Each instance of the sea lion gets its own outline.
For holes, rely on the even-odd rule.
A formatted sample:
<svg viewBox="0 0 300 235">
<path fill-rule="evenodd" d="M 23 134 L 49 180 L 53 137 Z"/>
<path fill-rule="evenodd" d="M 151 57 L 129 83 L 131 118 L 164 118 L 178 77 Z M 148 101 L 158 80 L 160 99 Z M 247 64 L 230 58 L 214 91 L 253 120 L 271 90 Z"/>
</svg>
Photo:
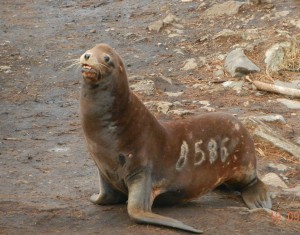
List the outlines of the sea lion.
<svg viewBox="0 0 300 235">
<path fill-rule="evenodd" d="M 99 172 L 100 192 L 90 197 L 93 203 L 103 205 L 127 202 L 129 216 L 137 222 L 171 227 L 197 233 L 202 232 L 179 221 L 152 213 L 151 208 L 154 201 L 161 204 L 174 203 L 197 197 L 223 184 L 240 191 L 243 199 L 249 208 L 272 208 L 271 199 L 263 182 L 257 178 L 255 150 L 253 142 L 245 127 L 233 116 L 223 113 L 212 113 L 177 121 L 159 122 L 129 88 L 125 67 L 119 55 L 109 46 L 105 44 L 99 44 L 83 54 L 80 58 L 83 80 L 80 99 L 81 121 L 89 152 L 96 164 Z"/>
</svg>

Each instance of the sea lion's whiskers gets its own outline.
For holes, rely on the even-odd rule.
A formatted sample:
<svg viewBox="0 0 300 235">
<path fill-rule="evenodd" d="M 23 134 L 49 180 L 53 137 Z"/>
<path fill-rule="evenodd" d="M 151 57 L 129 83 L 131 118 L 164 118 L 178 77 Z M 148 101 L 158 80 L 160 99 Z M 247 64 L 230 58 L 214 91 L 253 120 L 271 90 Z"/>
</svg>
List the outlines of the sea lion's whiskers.
<svg viewBox="0 0 300 235">
<path fill-rule="evenodd" d="M 73 62 L 80 61 L 80 59 L 78 58 L 74 59 L 65 60 L 65 62 Z"/>
<path fill-rule="evenodd" d="M 63 69 L 65 71 L 76 66 L 77 66 L 76 69 L 77 71 L 80 67 L 80 65 L 81 65 L 79 60 L 77 59 L 78 60 L 74 60 L 74 62 L 68 66 Z"/>
<path fill-rule="evenodd" d="M 100 79 L 102 79 L 103 75 L 103 73 L 101 69 L 101 66 L 98 66 L 98 68 L 100 75 Z"/>
<path fill-rule="evenodd" d="M 106 65 L 102 63 L 97 64 L 101 66 L 98 67 L 102 66 L 106 67 L 108 69 L 110 68 Z"/>
</svg>

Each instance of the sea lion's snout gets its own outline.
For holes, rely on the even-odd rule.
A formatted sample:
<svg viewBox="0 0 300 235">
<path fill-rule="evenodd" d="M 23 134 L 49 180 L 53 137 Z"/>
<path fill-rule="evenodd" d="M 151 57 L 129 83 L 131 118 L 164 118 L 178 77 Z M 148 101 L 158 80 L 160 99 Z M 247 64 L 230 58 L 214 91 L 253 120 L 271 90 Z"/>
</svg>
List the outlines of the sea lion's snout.
<svg viewBox="0 0 300 235">
<path fill-rule="evenodd" d="M 83 78 L 87 79 L 90 81 L 97 81 L 99 72 L 97 68 L 98 66 L 98 62 L 91 52 L 88 51 L 81 55 L 80 59 L 80 63 L 82 67 L 82 70 L 81 70 Z"/>
<path fill-rule="evenodd" d="M 87 60 L 90 58 L 90 54 L 89 53 L 85 53 L 84 55 L 84 59 Z"/>
</svg>

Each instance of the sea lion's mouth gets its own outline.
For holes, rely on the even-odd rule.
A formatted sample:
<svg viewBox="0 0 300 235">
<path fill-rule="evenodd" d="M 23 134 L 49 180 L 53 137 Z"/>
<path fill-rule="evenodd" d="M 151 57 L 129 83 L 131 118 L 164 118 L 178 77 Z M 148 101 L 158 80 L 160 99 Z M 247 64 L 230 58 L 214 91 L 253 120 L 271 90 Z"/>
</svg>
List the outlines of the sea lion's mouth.
<svg viewBox="0 0 300 235">
<path fill-rule="evenodd" d="M 82 75 L 87 78 L 92 79 L 96 79 L 98 76 L 98 71 L 96 69 L 91 66 L 87 64 L 83 64 L 82 67 Z"/>
</svg>

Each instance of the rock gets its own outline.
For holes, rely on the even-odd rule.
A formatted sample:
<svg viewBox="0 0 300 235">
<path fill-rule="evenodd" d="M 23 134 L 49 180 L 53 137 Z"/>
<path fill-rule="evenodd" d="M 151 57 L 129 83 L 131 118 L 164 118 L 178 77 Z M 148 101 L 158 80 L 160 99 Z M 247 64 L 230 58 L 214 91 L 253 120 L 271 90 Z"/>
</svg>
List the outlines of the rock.
<svg viewBox="0 0 300 235">
<path fill-rule="evenodd" d="M 181 116 L 189 114 L 193 114 L 194 113 L 190 110 L 179 109 L 175 110 L 170 110 L 168 113 Z"/>
<path fill-rule="evenodd" d="M 139 35 L 138 34 L 129 32 L 130 33 L 126 33 L 124 36 L 124 37 L 129 39 L 132 38 L 137 38 Z"/>
<path fill-rule="evenodd" d="M 216 111 L 215 108 L 209 107 L 210 106 L 205 106 L 200 108 L 203 109 L 209 112 L 215 112 Z"/>
<path fill-rule="evenodd" d="M 184 93 L 182 92 L 165 92 L 166 95 L 170 97 L 178 97 L 182 95 Z"/>
<path fill-rule="evenodd" d="M 0 71 L 10 71 L 11 69 L 11 67 L 9 66 L 0 66 Z"/>
<path fill-rule="evenodd" d="M 291 143 L 291 141 L 285 139 L 278 133 L 277 133 L 267 126 L 265 125 L 260 125 L 255 129 L 254 134 L 255 135 L 271 143 L 275 146 L 291 154 L 298 159 L 300 159 L 300 148 L 298 145 Z"/>
<path fill-rule="evenodd" d="M 205 17 L 216 17 L 221 16 L 226 14 L 231 16 L 237 14 L 240 8 L 244 3 L 243 2 L 233 1 L 229 1 L 222 3 L 213 5 L 213 6 L 205 11 L 203 15 Z"/>
<path fill-rule="evenodd" d="M 226 56 L 226 54 L 221 54 L 216 57 L 221 61 L 225 60 Z"/>
<path fill-rule="evenodd" d="M 173 34 L 169 34 L 168 37 L 171 38 L 177 37 L 181 37 L 181 35 L 176 33 L 171 33 Z"/>
<path fill-rule="evenodd" d="M 275 44 L 270 48 L 266 51 L 265 56 L 265 62 L 268 70 L 271 71 L 275 72 L 279 71 L 282 67 L 284 62 L 285 52 L 286 49 L 291 47 L 291 43 L 289 42 L 281 42 L 283 43 L 279 43 Z"/>
<path fill-rule="evenodd" d="M 205 100 L 197 102 L 201 105 L 208 106 L 210 106 L 210 102 L 208 100 Z"/>
<path fill-rule="evenodd" d="M 131 81 L 129 82 L 134 81 L 138 81 L 145 80 L 145 76 L 137 75 L 132 75 L 128 77 L 128 81 Z"/>
<path fill-rule="evenodd" d="M 164 26 L 168 25 L 172 23 L 177 22 L 180 20 L 179 18 L 172 14 L 168 14 L 163 20 L 159 20 L 155 21 L 148 25 L 147 29 L 150 31 L 153 31 L 160 32 Z"/>
<path fill-rule="evenodd" d="M 300 145 L 300 137 L 298 137 L 296 141 L 297 144 Z M 299 169 L 300 171 L 300 168 Z"/>
<path fill-rule="evenodd" d="M 193 58 L 188 59 L 186 60 L 183 68 L 181 69 L 186 71 L 190 70 L 194 70 L 198 66 L 195 59 Z"/>
<path fill-rule="evenodd" d="M 288 170 L 288 166 L 287 166 L 283 164 L 276 164 L 270 163 L 269 165 L 268 163 L 268 168 L 269 168 L 283 172 L 287 171 Z"/>
<path fill-rule="evenodd" d="M 289 99 L 280 98 L 276 100 L 281 103 L 290 109 L 300 109 L 300 102 L 298 101 L 289 100 Z"/>
<path fill-rule="evenodd" d="M 286 188 L 283 190 L 289 194 L 292 194 L 298 197 L 300 197 L 300 185 L 295 186 L 297 187 L 291 188 Z"/>
<path fill-rule="evenodd" d="M 150 107 L 154 107 L 152 106 L 156 107 L 157 111 L 162 113 L 167 114 L 170 109 L 173 105 L 172 103 L 163 101 L 149 101 L 151 102 L 147 102 L 143 103 L 149 108 Z"/>
<path fill-rule="evenodd" d="M 183 106 L 183 104 L 181 102 L 177 101 L 176 100 L 173 104 L 178 107 L 179 106 Z"/>
<path fill-rule="evenodd" d="M 224 76 L 224 72 L 223 69 L 217 69 L 219 70 L 214 70 L 213 73 L 213 77 L 216 78 L 222 78 Z"/>
<path fill-rule="evenodd" d="M 194 84 L 190 87 L 194 88 L 198 88 L 204 86 L 202 84 L 198 83 Z"/>
<path fill-rule="evenodd" d="M 239 92 L 242 90 L 242 87 L 244 83 L 244 81 L 227 81 L 223 83 L 222 82 L 223 87 L 227 88 L 231 88 L 236 91 Z"/>
<path fill-rule="evenodd" d="M 201 67 L 205 65 L 207 61 L 206 57 L 200 56 L 199 58 L 199 62 L 200 62 L 198 66 Z"/>
<path fill-rule="evenodd" d="M 273 0 L 249 0 L 249 2 L 255 4 L 268 3 L 268 4 L 273 2 Z"/>
<path fill-rule="evenodd" d="M 275 15 L 276 18 L 284 17 L 288 15 L 289 13 L 290 15 L 290 11 L 279 11 L 281 12 L 276 12 Z"/>
<path fill-rule="evenodd" d="M 253 40 L 257 40 L 261 38 L 260 33 L 262 32 L 258 29 L 248 29 L 243 33 L 241 34 L 243 35 L 241 35 L 243 39 L 248 41 Z"/>
<path fill-rule="evenodd" d="M 262 179 L 262 181 L 266 184 L 271 186 L 278 187 L 282 188 L 287 189 L 288 187 L 285 183 L 277 174 L 273 173 L 269 173 L 265 175 Z"/>
<path fill-rule="evenodd" d="M 277 122 L 286 123 L 286 122 L 283 116 L 278 114 L 273 114 L 275 115 L 268 115 L 256 116 L 250 117 L 256 120 L 267 122 Z"/>
<path fill-rule="evenodd" d="M 225 60 L 225 69 L 234 77 L 240 77 L 253 72 L 259 72 L 260 68 L 256 66 L 253 62 L 248 59 L 241 48 L 237 48 L 229 53 L 228 54 Z"/>
<path fill-rule="evenodd" d="M 174 52 L 177 54 L 184 55 L 184 52 L 180 49 L 174 49 Z"/>
<path fill-rule="evenodd" d="M 290 23 L 300 29 L 300 19 L 298 20 L 291 20 Z"/>
<path fill-rule="evenodd" d="M 163 19 L 163 23 L 166 24 L 170 24 L 176 22 L 178 22 L 180 19 L 174 15 L 173 14 L 169 14 Z"/>
<path fill-rule="evenodd" d="M 276 85 L 284 87 L 296 89 L 300 89 L 300 80 L 294 80 L 290 82 L 283 82 L 279 80 L 275 80 L 274 83 L 274 85 Z"/>
<path fill-rule="evenodd" d="M 151 80 L 142 80 L 144 81 L 137 82 L 137 83 L 130 86 L 131 89 L 136 92 L 141 92 L 147 95 L 154 95 L 155 93 L 155 89 L 154 82 Z"/>
<path fill-rule="evenodd" d="M 47 150 L 50 152 L 61 153 L 65 153 L 70 151 L 70 148 L 68 147 L 57 147 Z"/>
<path fill-rule="evenodd" d="M 92 29 L 91 31 L 90 29 L 90 33 L 96 33 L 96 29 Z"/>
<path fill-rule="evenodd" d="M 166 114 L 167 114 L 170 109 L 173 105 L 172 103 L 168 102 L 161 101 L 163 102 L 158 102 L 157 104 L 157 108 L 158 112 L 160 112 Z"/>
<path fill-rule="evenodd" d="M 216 34 L 213 38 L 214 39 L 216 39 L 220 37 L 228 37 L 237 35 L 237 33 L 232 30 L 228 29 L 223 29 L 223 30 Z"/>
<path fill-rule="evenodd" d="M 160 32 L 164 25 L 164 24 L 163 20 L 158 20 L 150 24 L 149 25 L 147 28 L 149 31 L 153 31 Z"/>
<path fill-rule="evenodd" d="M 160 78 L 164 81 L 170 84 L 171 86 L 173 84 L 172 79 L 167 77 L 160 73 L 159 75 L 159 79 Z"/>
</svg>

